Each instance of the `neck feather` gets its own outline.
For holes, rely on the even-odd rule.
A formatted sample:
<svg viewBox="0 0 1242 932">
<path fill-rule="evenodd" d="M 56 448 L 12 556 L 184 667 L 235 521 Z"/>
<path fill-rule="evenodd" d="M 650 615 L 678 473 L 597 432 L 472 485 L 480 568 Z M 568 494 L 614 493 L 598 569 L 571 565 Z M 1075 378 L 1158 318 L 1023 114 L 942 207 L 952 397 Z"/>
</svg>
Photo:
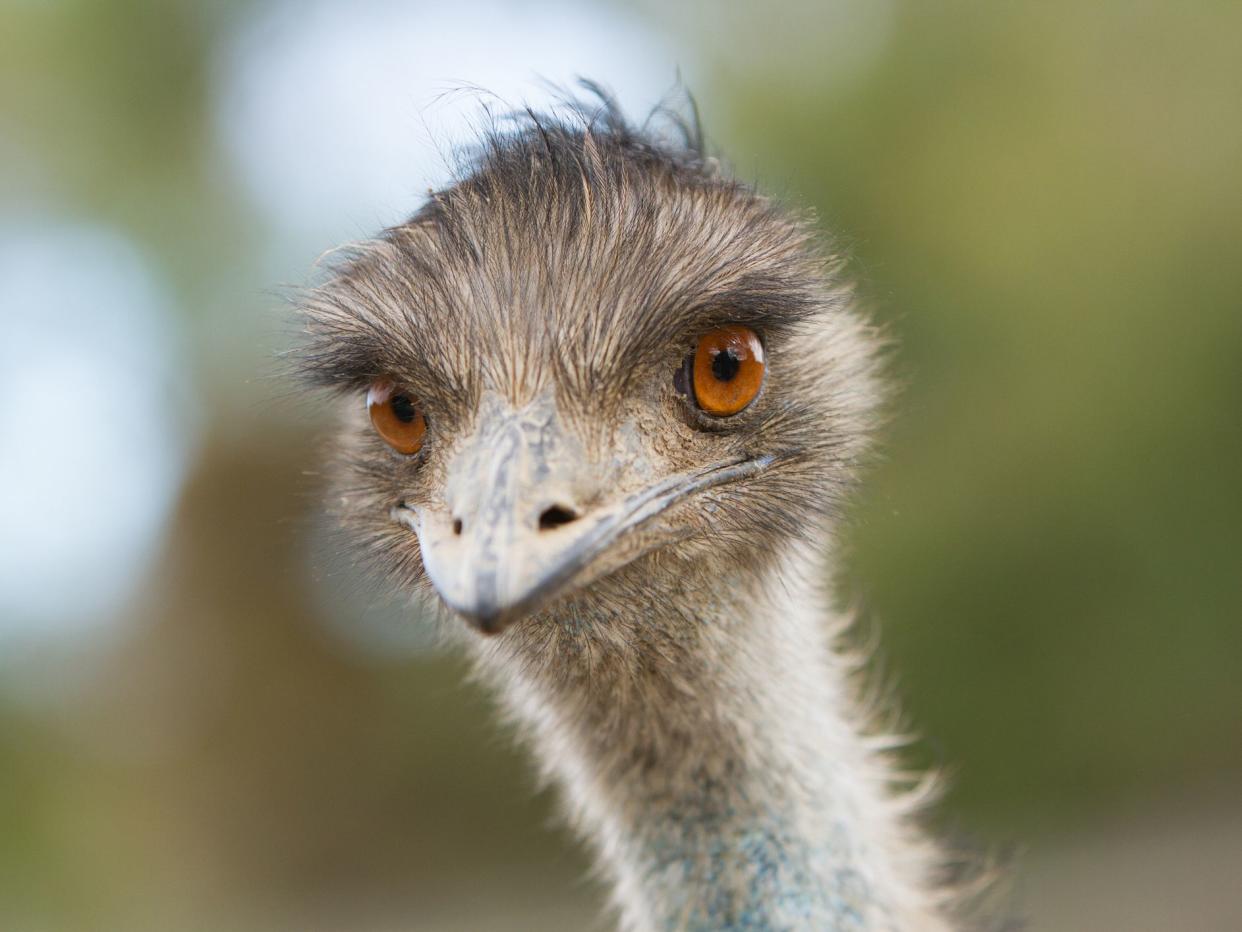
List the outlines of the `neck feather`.
<svg viewBox="0 0 1242 932">
<path fill-rule="evenodd" d="M 485 648 L 479 657 L 486 672 L 499 674 L 506 706 L 533 742 L 544 769 L 564 789 L 576 827 L 594 846 L 627 932 L 678 930 L 944 929 L 932 880 L 938 853 L 908 823 L 918 798 L 894 794 L 879 738 L 867 735 L 851 686 L 851 661 L 835 649 L 820 564 L 799 551 L 789 552 L 748 591 L 721 596 L 718 583 L 686 570 L 681 589 L 642 617 L 611 615 L 603 608 L 576 610 L 568 622 Z"/>
</svg>

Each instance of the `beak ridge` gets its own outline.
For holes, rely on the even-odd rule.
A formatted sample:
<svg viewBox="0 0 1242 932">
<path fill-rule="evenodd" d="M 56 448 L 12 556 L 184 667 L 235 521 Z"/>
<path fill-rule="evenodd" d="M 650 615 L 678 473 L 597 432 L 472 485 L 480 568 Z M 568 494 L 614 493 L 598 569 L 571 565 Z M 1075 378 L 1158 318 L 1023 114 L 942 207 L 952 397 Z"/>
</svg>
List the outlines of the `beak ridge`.
<svg viewBox="0 0 1242 932">
<path fill-rule="evenodd" d="M 453 478 L 448 485 L 448 508 L 406 504 L 394 510 L 394 518 L 412 528 L 418 537 L 424 568 L 443 601 L 483 634 L 494 635 L 564 591 L 626 535 L 699 491 L 757 474 L 771 464 L 773 457 L 736 457 L 704 468 L 672 475 L 641 490 L 582 513 L 577 503 L 594 499 L 600 472 L 587 461 L 582 449 L 566 437 L 553 414 L 533 419 L 528 412 L 508 412 L 506 416 L 482 421 L 469 446 L 449 465 Z M 556 520 L 540 519 L 555 514 Z"/>
</svg>

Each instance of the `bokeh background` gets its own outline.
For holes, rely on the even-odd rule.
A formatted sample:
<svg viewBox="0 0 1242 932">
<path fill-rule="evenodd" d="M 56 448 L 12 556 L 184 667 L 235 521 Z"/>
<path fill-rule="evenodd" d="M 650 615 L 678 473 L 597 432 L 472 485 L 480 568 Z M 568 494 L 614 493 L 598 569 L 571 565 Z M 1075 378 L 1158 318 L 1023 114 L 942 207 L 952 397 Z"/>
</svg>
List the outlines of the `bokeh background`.
<svg viewBox="0 0 1242 932">
<path fill-rule="evenodd" d="M 0 0 L 0 928 L 21 932 L 121 930 L 538 930 L 595 928 L 600 893 L 487 703 L 409 612 L 349 567 L 319 515 L 320 401 L 281 381 L 275 357 L 293 338 L 281 287 L 307 281 L 321 251 L 400 219 L 451 172 L 452 144 L 469 140 L 486 87 L 507 105 L 548 100 L 541 82 L 595 76 L 641 114 L 682 78 L 696 92 L 710 136 L 743 176 L 816 213 L 852 253 L 863 296 L 900 343 L 894 364 L 906 389 L 881 463 L 852 517 L 843 581 L 882 630 L 882 659 L 921 734 L 916 759 L 951 766 L 954 779 L 936 824 L 1015 858 L 1011 909 L 1040 930 L 1242 929 L 1242 52 L 1242 5 L 1226 2 L 979 3 L 865 0 L 749 4 L 637 2 Z"/>
</svg>

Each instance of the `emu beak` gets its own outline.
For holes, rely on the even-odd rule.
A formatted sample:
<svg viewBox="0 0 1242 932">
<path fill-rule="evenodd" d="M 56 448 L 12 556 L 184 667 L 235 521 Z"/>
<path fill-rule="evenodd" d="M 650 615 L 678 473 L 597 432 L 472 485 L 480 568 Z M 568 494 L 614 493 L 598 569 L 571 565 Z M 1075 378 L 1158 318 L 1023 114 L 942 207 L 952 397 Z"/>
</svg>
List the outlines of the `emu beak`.
<svg viewBox="0 0 1242 932">
<path fill-rule="evenodd" d="M 496 634 L 562 593 L 617 544 L 667 509 L 706 489 L 757 474 L 771 463 L 772 457 L 735 458 L 700 469 L 672 475 L 641 490 L 579 513 L 578 503 L 597 496 L 599 470 L 563 430 L 550 403 L 535 403 L 519 412 L 492 406 L 480 416 L 475 434 L 450 466 L 446 509 L 403 504 L 394 510 L 394 517 L 417 532 L 425 571 L 444 602 L 484 634 Z"/>
</svg>

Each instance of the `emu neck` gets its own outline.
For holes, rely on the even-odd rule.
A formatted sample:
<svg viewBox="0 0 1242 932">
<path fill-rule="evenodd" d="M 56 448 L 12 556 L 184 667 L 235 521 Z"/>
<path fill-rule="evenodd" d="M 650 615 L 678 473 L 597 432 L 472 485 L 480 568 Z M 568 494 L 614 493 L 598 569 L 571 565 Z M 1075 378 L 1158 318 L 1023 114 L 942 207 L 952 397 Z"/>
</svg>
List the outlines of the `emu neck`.
<svg viewBox="0 0 1242 932">
<path fill-rule="evenodd" d="M 868 744 L 852 697 L 847 662 L 834 652 L 820 566 L 789 555 L 749 592 L 721 594 L 718 582 L 686 572 L 682 591 L 644 612 L 632 611 L 624 618 L 579 612 L 550 638 L 528 639 L 484 654 L 484 667 L 498 666 L 510 710 L 530 734 L 545 771 L 564 788 L 578 831 L 595 847 L 626 931 L 939 929 L 928 887 L 932 850 L 904 825 L 902 802 L 891 798 L 884 765 Z"/>
</svg>

